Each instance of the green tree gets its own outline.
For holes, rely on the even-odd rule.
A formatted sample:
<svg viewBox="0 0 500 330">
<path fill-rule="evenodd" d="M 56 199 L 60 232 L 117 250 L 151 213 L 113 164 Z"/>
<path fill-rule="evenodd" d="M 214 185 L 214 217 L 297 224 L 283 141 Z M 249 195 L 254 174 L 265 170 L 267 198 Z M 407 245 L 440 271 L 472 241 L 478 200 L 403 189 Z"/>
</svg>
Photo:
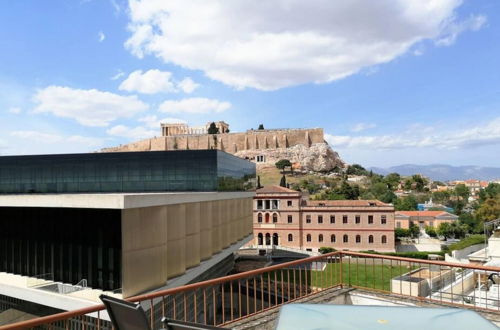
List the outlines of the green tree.
<svg viewBox="0 0 500 330">
<path fill-rule="evenodd" d="M 399 198 L 394 201 L 394 206 L 396 211 L 408 211 L 417 210 L 418 204 L 417 200 L 416 199 L 413 195 L 408 195 L 410 196 Z"/>
<path fill-rule="evenodd" d="M 425 230 L 426 234 L 430 236 L 431 237 L 437 237 L 437 234 L 435 229 L 433 228 L 435 227 L 427 226 L 426 225 Z"/>
<path fill-rule="evenodd" d="M 333 252 L 337 251 L 334 248 L 330 247 L 320 247 L 318 251 L 322 254 L 324 254 Z"/>
<path fill-rule="evenodd" d="M 347 199 L 352 200 L 357 200 L 360 194 L 359 187 L 358 185 L 351 185 L 345 181 L 343 181 L 338 192 L 339 194 L 344 196 L 346 200 Z"/>
<path fill-rule="evenodd" d="M 482 222 L 494 220 L 500 218 L 500 195 L 495 198 L 490 198 L 486 199 L 483 203 L 480 204 L 480 206 L 476 212 L 476 216 L 478 220 Z"/>
<path fill-rule="evenodd" d="M 445 238 L 449 238 L 452 237 L 452 231 L 450 227 L 450 224 L 446 222 L 442 223 L 440 223 L 437 230 L 437 234 Z"/>
<path fill-rule="evenodd" d="M 260 176 L 257 176 L 257 189 L 258 189 L 262 188 L 260 180 Z"/>
<path fill-rule="evenodd" d="M 292 166 L 291 162 L 287 159 L 282 159 L 275 163 L 275 166 L 283 172 L 286 167 L 290 167 Z"/>
<path fill-rule="evenodd" d="M 283 174 L 280 181 L 280 185 L 281 187 L 285 187 L 287 186 L 286 179 L 285 175 Z"/>
<path fill-rule="evenodd" d="M 396 190 L 401 180 L 401 176 L 397 173 L 390 173 L 384 177 L 384 181 L 387 183 L 391 190 Z"/>
<path fill-rule="evenodd" d="M 489 183 L 487 187 L 483 189 L 480 190 L 479 195 L 479 199 L 480 203 L 481 203 L 490 198 L 495 198 L 500 195 L 500 184 L 498 183 Z"/>
<path fill-rule="evenodd" d="M 459 184 L 455 186 L 454 193 L 457 196 L 461 197 L 463 201 L 467 201 L 468 198 L 470 194 L 470 191 L 468 187 L 463 184 Z"/>
<path fill-rule="evenodd" d="M 377 199 L 381 199 L 382 196 L 386 194 L 389 190 L 386 183 L 380 182 L 378 183 L 376 183 L 371 186 L 370 191 L 375 195 Z"/>
<path fill-rule="evenodd" d="M 215 122 L 211 122 L 213 123 L 210 123 L 208 130 L 207 129 L 208 134 L 217 134 L 219 133 L 219 129 L 216 126 Z"/>
<path fill-rule="evenodd" d="M 427 185 L 428 181 L 421 176 L 419 175 L 413 175 L 411 179 L 413 181 L 415 188 L 416 191 L 420 192 L 424 191 L 424 187 Z"/>
<path fill-rule="evenodd" d="M 405 237 L 409 237 L 411 235 L 409 230 L 408 229 L 400 228 L 395 228 L 395 237 L 398 238 Z"/>
<path fill-rule="evenodd" d="M 433 201 L 439 203 L 443 204 L 447 204 L 449 202 L 450 198 L 450 193 L 447 191 L 437 191 L 432 193 L 432 197 Z"/>
<path fill-rule="evenodd" d="M 381 196 L 380 201 L 384 202 L 385 203 L 390 203 L 395 204 L 393 203 L 397 200 L 397 196 L 391 191 L 389 191 L 387 192 Z"/>
<path fill-rule="evenodd" d="M 351 175 L 368 175 L 368 171 L 362 166 L 358 164 L 352 164 L 354 165 L 350 165 L 347 167 L 346 174 Z"/>
<path fill-rule="evenodd" d="M 409 229 L 409 230 L 411 237 L 416 238 L 418 238 L 420 233 L 420 229 L 417 225 L 413 224 L 412 224 Z"/>
<path fill-rule="evenodd" d="M 264 130 L 264 125 L 263 124 L 259 124 L 258 129 L 259 130 Z"/>
</svg>

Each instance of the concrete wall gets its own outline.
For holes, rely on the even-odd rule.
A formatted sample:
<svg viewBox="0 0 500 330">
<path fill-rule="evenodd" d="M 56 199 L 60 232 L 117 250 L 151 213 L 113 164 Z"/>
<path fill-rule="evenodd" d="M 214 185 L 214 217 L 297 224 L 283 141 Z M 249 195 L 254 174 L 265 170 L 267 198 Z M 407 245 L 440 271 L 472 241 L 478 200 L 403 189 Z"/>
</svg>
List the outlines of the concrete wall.
<svg viewBox="0 0 500 330">
<path fill-rule="evenodd" d="M 122 287 L 124 297 L 128 297 L 163 286 L 169 278 L 183 274 L 189 268 L 198 265 L 201 261 L 209 258 L 231 244 L 249 235 L 252 231 L 252 198 L 241 198 L 191 203 L 129 209 L 122 210 Z"/>
<path fill-rule="evenodd" d="M 317 143 L 323 143 L 324 139 L 323 128 L 314 128 L 312 129 L 294 129 L 272 130 L 254 130 L 241 133 L 230 133 L 210 135 L 206 134 L 194 135 L 182 135 L 174 136 L 156 137 L 110 148 L 105 148 L 100 151 L 105 152 L 136 151 L 184 150 L 189 149 L 193 150 L 208 149 L 219 149 L 233 154 L 239 151 L 246 150 L 274 149 L 279 148 L 286 148 L 300 144 L 307 146 Z"/>
</svg>

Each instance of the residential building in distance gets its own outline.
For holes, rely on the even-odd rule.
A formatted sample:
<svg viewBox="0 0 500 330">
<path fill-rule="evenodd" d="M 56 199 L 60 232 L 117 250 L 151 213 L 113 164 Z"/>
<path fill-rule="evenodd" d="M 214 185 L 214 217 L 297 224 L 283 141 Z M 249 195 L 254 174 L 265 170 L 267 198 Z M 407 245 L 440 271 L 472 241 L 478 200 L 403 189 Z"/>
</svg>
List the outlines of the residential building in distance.
<svg viewBox="0 0 500 330">
<path fill-rule="evenodd" d="M 445 211 L 395 211 L 395 220 L 396 228 L 400 228 L 407 229 L 413 224 L 419 226 L 419 228 L 423 229 L 427 226 L 437 228 L 442 223 L 451 223 L 458 220 L 458 216 Z"/>
<path fill-rule="evenodd" d="M 4 301 L 12 301 L 16 310 L 34 304 L 61 310 L 67 310 L 95 305 L 102 292 L 124 298 L 167 287 L 173 283 L 180 285 L 213 277 L 226 275 L 232 268 L 234 260 L 232 253 L 252 238 L 252 201 L 255 185 L 255 164 L 218 150 L 176 151 L 102 153 L 0 157 L 0 298 Z M 0 305 L 0 312 L 9 307 L 8 303 Z"/>
<path fill-rule="evenodd" d="M 254 245 L 262 247 L 278 246 L 311 251 L 317 251 L 322 247 L 331 247 L 337 250 L 347 250 L 360 251 L 364 250 L 395 251 L 394 228 L 394 206 L 374 200 L 343 200 L 311 201 L 303 198 L 301 192 L 277 186 L 268 186 L 257 190 L 254 200 Z"/>
</svg>

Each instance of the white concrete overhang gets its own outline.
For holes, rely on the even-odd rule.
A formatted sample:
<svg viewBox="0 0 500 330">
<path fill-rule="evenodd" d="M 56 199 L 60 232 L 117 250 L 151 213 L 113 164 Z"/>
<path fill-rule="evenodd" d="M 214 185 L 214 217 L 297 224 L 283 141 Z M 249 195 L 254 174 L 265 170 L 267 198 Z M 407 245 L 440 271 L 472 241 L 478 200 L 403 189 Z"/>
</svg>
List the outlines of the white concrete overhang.
<svg viewBox="0 0 500 330">
<path fill-rule="evenodd" d="M 0 207 L 47 207 L 70 208 L 117 209 L 127 209 L 158 206 L 186 203 L 204 202 L 231 199 L 254 198 L 255 192 L 163 192 L 161 193 L 118 193 L 66 194 L 24 194 L 0 195 Z"/>
</svg>

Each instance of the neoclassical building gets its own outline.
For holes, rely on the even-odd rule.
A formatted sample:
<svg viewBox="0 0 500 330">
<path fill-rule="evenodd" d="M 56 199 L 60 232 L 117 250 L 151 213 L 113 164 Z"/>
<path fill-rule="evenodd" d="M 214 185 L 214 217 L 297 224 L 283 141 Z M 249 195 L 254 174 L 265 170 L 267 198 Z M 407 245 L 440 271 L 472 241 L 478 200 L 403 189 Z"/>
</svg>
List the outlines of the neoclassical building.
<svg viewBox="0 0 500 330">
<path fill-rule="evenodd" d="M 433 227 L 437 229 L 441 223 L 450 223 L 454 222 L 458 220 L 458 216 L 445 211 L 396 211 L 395 216 L 396 228 L 402 228 L 407 229 L 413 224 L 419 226 L 419 228 L 423 230 L 428 226 Z"/>
<path fill-rule="evenodd" d="M 304 199 L 301 193 L 287 188 L 276 186 L 268 186 L 257 190 L 254 200 L 254 245 L 261 246 L 281 246 L 317 252 L 320 247 L 330 247 L 340 250 L 348 250 L 361 251 L 365 250 L 386 251 L 395 251 L 394 226 L 394 206 L 375 200 L 341 200 L 311 201 Z"/>
</svg>

